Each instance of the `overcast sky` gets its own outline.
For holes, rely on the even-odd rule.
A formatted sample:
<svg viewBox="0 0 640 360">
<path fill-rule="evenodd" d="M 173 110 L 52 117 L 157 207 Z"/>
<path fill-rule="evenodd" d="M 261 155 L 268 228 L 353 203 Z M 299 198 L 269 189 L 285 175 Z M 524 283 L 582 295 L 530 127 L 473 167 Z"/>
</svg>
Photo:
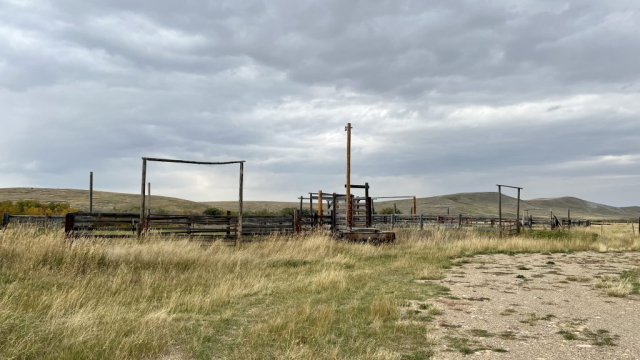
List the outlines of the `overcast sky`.
<svg viewBox="0 0 640 360">
<path fill-rule="evenodd" d="M 370 182 L 374 196 L 401 195 L 431 196 L 450 193 L 496 190 L 496 182 L 523 186 L 523 198 L 573 196 L 617 206 L 640 205 L 640 2 L 636 0 L 546 0 L 318 1 L 30 0 L 0 0 L 0 187 L 88 188 L 88 171 L 95 171 L 95 189 L 139 193 L 141 156 L 213 161 L 245 160 L 245 200 L 291 200 L 308 191 L 343 191 L 345 180 L 346 122 L 353 123 L 352 182 Z M 237 167 L 206 167 L 150 164 L 149 177 L 155 194 L 198 200 L 229 200 L 237 198 Z"/>
</svg>

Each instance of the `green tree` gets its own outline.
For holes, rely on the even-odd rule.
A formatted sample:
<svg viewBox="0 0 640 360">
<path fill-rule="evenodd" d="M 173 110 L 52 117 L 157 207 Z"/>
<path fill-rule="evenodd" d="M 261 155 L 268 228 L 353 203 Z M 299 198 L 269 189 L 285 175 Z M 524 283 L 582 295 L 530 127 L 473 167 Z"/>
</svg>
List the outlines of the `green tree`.
<svg viewBox="0 0 640 360">
<path fill-rule="evenodd" d="M 299 209 L 293 207 L 289 207 L 281 210 L 280 214 L 283 216 L 293 216 L 295 211 Z M 302 211 L 302 215 L 308 215 L 310 214 L 309 209 L 303 209 Z"/>
<path fill-rule="evenodd" d="M 225 215 L 226 213 L 219 209 L 214 207 L 210 207 L 203 211 L 203 214 L 206 215 L 210 215 L 214 216 L 219 215 Z"/>
<path fill-rule="evenodd" d="M 379 212 L 376 213 L 381 214 L 394 214 L 394 209 L 390 207 L 389 207 L 381 209 Z M 395 214 L 401 214 L 403 213 L 399 210 L 396 210 Z"/>
</svg>

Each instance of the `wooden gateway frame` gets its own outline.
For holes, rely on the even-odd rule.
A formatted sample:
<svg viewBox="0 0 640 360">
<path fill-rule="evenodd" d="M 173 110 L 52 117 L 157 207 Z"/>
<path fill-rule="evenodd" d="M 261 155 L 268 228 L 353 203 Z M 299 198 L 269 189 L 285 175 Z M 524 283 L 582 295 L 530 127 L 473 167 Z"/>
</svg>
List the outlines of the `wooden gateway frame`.
<svg viewBox="0 0 640 360">
<path fill-rule="evenodd" d="M 140 236 L 144 227 L 146 207 L 145 198 L 146 200 L 145 192 L 146 178 L 147 162 L 149 161 L 153 162 L 176 163 L 202 165 L 222 165 L 239 164 L 239 189 L 238 212 L 238 220 L 237 235 L 235 239 L 235 245 L 239 246 L 242 242 L 243 199 L 243 166 L 245 162 L 244 160 L 237 161 L 217 162 L 205 162 L 181 160 L 170 159 L 152 158 L 142 157 L 142 170 L 141 193 L 140 222 L 138 230 L 138 235 Z"/>
</svg>

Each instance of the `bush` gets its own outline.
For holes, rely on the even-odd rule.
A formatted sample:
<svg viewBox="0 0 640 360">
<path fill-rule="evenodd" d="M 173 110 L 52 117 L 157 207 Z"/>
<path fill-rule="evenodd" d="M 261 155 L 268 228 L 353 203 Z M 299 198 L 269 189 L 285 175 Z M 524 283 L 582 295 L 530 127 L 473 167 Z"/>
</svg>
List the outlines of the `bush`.
<svg viewBox="0 0 640 360">
<path fill-rule="evenodd" d="M 298 210 L 297 208 L 289 207 L 281 210 L 280 214 L 283 216 L 293 216 L 295 211 Z M 309 209 L 303 209 L 301 214 L 304 215 L 308 215 L 310 214 Z"/>
<path fill-rule="evenodd" d="M 64 215 L 70 212 L 77 212 L 78 210 L 65 203 L 49 202 L 51 203 L 41 203 L 35 200 L 19 200 L 14 203 L 11 201 L 4 201 L 0 202 L 0 213 L 8 213 L 14 215 Z"/>
<path fill-rule="evenodd" d="M 388 208 L 384 208 L 378 212 L 376 213 L 381 214 L 394 214 L 394 209 L 389 207 Z M 401 214 L 403 213 L 399 210 L 396 210 L 395 214 Z"/>
<path fill-rule="evenodd" d="M 206 215 L 210 215 L 214 216 L 221 215 L 225 215 L 226 213 L 224 211 L 214 207 L 210 207 L 203 211 L 203 214 Z"/>
</svg>

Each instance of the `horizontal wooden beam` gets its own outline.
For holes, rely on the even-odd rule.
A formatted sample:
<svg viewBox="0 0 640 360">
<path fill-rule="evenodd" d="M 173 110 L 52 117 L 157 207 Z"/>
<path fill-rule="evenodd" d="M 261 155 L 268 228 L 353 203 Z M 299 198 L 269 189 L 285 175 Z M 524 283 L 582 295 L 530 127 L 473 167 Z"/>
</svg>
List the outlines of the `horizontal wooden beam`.
<svg viewBox="0 0 640 360">
<path fill-rule="evenodd" d="M 242 160 L 238 161 L 218 162 L 208 162 L 192 161 L 172 159 L 150 158 L 144 157 L 141 159 L 148 161 L 158 162 L 177 163 L 189 164 L 206 165 L 219 165 L 238 164 L 246 162 L 247 161 Z"/>
<path fill-rule="evenodd" d="M 511 188 L 516 189 L 522 189 L 520 190 L 524 189 L 522 187 L 518 187 L 514 186 L 506 185 L 497 184 L 496 186 Z"/>
</svg>

